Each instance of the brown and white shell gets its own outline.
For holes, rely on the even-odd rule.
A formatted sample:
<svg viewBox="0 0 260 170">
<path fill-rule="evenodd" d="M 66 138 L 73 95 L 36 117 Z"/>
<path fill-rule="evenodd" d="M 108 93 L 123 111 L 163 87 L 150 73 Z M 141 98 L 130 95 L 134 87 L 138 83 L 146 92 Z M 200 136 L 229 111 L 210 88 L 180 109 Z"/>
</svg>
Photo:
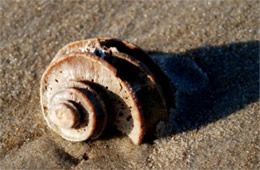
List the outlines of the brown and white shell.
<svg viewBox="0 0 260 170">
<path fill-rule="evenodd" d="M 102 133 L 106 127 L 110 127 L 115 128 L 124 134 L 128 135 L 134 144 L 141 144 L 146 131 L 150 129 L 160 120 L 165 120 L 168 115 L 168 108 L 171 97 L 168 92 L 169 88 L 168 80 L 161 70 L 143 50 L 133 44 L 115 39 L 105 38 L 97 38 L 79 41 L 71 43 L 62 48 L 56 55 L 42 76 L 40 93 L 41 95 L 41 103 L 43 115 L 49 127 L 64 138 L 71 141 L 81 141 L 98 138 Z"/>
</svg>

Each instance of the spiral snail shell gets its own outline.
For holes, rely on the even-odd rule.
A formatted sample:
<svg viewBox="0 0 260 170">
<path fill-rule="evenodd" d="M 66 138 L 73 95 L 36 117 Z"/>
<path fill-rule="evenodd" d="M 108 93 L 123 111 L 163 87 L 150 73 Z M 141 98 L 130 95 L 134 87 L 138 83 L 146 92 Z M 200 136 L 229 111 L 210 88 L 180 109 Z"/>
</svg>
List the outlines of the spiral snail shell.
<svg viewBox="0 0 260 170">
<path fill-rule="evenodd" d="M 158 121 L 167 119 L 169 105 L 171 97 L 168 91 L 170 88 L 166 77 L 160 69 L 149 57 L 142 49 L 128 42 L 115 39 L 105 38 L 97 38 L 79 41 L 71 43 L 62 48 L 56 55 L 42 76 L 40 89 L 41 99 L 41 103 L 43 115 L 49 127 L 64 138 L 71 141 L 83 141 L 89 139 L 95 139 L 99 137 L 106 127 L 112 127 L 129 136 L 133 143 L 137 145 L 141 143 L 146 132 L 150 130 Z"/>
</svg>

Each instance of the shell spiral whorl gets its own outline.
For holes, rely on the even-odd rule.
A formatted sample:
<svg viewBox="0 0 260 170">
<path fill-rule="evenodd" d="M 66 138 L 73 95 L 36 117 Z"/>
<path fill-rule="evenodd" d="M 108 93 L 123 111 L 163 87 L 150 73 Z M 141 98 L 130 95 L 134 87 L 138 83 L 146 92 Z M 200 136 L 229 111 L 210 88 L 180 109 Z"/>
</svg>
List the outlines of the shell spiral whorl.
<svg viewBox="0 0 260 170">
<path fill-rule="evenodd" d="M 98 138 L 102 133 L 106 126 L 110 126 L 119 130 L 124 134 L 128 135 L 135 144 L 140 144 L 146 132 L 150 129 L 160 120 L 167 119 L 169 103 L 171 103 L 171 96 L 168 91 L 170 89 L 167 79 L 160 69 L 149 57 L 145 52 L 136 46 L 125 41 L 121 41 L 116 39 L 102 38 L 97 39 L 91 39 L 74 42 L 67 45 L 58 52 L 42 76 L 41 85 L 41 102 L 43 115 L 49 127 L 64 138 L 71 141 L 83 141 L 90 138 L 93 139 Z"/>
</svg>

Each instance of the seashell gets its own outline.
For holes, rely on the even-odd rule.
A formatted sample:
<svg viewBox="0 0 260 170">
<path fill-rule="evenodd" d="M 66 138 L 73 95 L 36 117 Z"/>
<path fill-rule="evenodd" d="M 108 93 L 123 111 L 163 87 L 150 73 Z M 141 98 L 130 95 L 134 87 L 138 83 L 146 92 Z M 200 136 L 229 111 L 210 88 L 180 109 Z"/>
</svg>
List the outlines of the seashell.
<svg viewBox="0 0 260 170">
<path fill-rule="evenodd" d="M 133 143 L 138 145 L 142 143 L 145 133 L 151 130 L 158 121 L 167 119 L 168 115 L 168 111 L 171 101 L 170 87 L 167 78 L 160 69 L 142 49 L 128 42 L 115 39 L 105 38 L 97 38 L 73 42 L 60 49 L 42 76 L 40 91 L 43 116 L 50 128 L 65 139 L 72 141 L 83 141 L 89 139 L 96 139 L 101 135 L 105 128 L 114 128 L 126 135 L 131 139 Z"/>
</svg>

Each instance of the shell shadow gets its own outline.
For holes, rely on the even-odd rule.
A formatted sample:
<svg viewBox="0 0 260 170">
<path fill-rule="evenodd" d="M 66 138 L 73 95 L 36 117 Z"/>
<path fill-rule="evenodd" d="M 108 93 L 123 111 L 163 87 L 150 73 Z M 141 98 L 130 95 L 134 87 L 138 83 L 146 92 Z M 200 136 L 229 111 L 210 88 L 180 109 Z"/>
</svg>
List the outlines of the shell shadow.
<svg viewBox="0 0 260 170">
<path fill-rule="evenodd" d="M 216 121 L 222 119 L 246 106 L 259 100 L 259 41 L 251 41 L 249 42 L 242 42 L 219 46 L 207 46 L 200 48 L 191 50 L 181 54 L 169 53 L 165 53 L 157 51 L 147 51 L 154 61 L 155 60 L 167 75 L 176 91 L 175 95 L 176 99 L 176 106 L 175 111 L 170 114 L 169 122 L 167 122 L 167 126 L 163 126 L 164 130 L 160 129 L 161 137 L 196 129 Z M 169 129 L 169 124 L 171 128 L 170 131 L 165 129 Z"/>
</svg>

